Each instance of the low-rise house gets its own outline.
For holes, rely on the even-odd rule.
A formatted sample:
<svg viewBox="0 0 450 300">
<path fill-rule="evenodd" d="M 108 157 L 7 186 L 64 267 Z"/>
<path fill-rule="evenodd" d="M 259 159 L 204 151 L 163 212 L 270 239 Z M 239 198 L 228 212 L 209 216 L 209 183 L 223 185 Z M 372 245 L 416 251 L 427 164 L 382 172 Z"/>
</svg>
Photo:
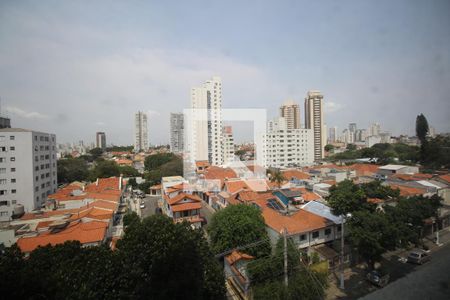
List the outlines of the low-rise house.
<svg viewBox="0 0 450 300">
<path fill-rule="evenodd" d="M 225 256 L 224 263 L 224 270 L 227 281 L 235 291 L 239 294 L 241 298 L 246 299 L 251 299 L 250 294 L 250 281 L 249 277 L 247 273 L 247 265 L 254 257 L 244 253 L 237 251 L 233 251 L 230 255 Z"/>
<path fill-rule="evenodd" d="M 17 244 L 23 253 L 29 253 L 40 246 L 53 245 L 61 244 L 67 241 L 78 241 L 85 247 L 90 246 L 99 245 L 106 240 L 106 236 L 108 224 L 104 222 L 100 221 L 83 222 L 79 220 L 71 222 L 55 222 L 48 224 L 49 230 L 34 236 L 22 237 L 18 239 Z"/>
<path fill-rule="evenodd" d="M 182 192 L 172 197 L 167 194 L 163 195 L 163 211 L 165 214 L 173 219 L 175 223 L 186 221 L 190 222 L 192 226 L 196 228 L 200 228 L 202 224 L 203 219 L 200 214 L 200 210 L 202 206 L 202 201 L 198 196 L 190 194 L 186 194 Z"/>
<path fill-rule="evenodd" d="M 419 173 L 419 168 L 415 166 L 398 165 L 390 164 L 389 165 L 381 166 L 378 169 L 378 174 L 387 176 L 397 174 L 412 174 Z"/>
</svg>

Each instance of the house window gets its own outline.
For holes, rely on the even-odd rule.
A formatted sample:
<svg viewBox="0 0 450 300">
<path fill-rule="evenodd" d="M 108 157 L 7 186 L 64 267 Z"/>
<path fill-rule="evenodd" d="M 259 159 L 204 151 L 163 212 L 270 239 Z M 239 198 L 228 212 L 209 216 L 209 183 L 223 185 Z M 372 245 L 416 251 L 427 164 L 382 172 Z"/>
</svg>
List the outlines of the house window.
<svg viewBox="0 0 450 300">
<path fill-rule="evenodd" d="M 303 234 L 301 235 L 300 235 L 299 239 L 301 240 L 299 241 L 303 241 L 306 240 L 306 236 L 307 235 Z"/>
<path fill-rule="evenodd" d="M 325 230 L 325 235 L 330 235 L 331 234 L 331 230 L 332 229 L 328 228 L 326 229 Z"/>
<path fill-rule="evenodd" d="M 316 231 L 312 233 L 312 238 L 318 238 L 319 236 L 319 231 Z"/>
</svg>

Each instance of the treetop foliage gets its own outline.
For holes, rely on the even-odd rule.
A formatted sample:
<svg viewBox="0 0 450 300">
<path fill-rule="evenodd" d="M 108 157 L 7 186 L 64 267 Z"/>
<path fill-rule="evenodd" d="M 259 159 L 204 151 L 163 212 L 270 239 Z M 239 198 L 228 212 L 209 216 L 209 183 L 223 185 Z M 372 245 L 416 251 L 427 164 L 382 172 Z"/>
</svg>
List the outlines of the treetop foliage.
<svg viewBox="0 0 450 300">
<path fill-rule="evenodd" d="M 266 230 L 264 220 L 258 208 L 251 205 L 239 204 L 241 205 L 232 205 L 215 213 L 208 228 L 208 232 L 211 242 L 212 251 L 217 254 L 225 251 L 231 249 L 261 240 L 268 240 L 268 236 Z M 244 252 L 257 257 L 268 255 L 271 251 L 270 244 L 264 243 L 258 246 L 250 248 Z"/>
<path fill-rule="evenodd" d="M 117 242 L 117 251 L 112 251 L 106 246 L 81 247 L 80 242 L 68 242 L 64 244 L 37 248 L 26 260 L 16 245 L 6 249 L 4 254 L 0 255 L 0 294 L 10 299 L 213 299 L 225 299 L 224 275 L 220 266 L 213 256 L 201 231 L 192 229 L 188 223 L 174 224 L 172 220 L 163 216 L 151 216 L 142 221 L 136 220 L 129 223 L 125 230 L 125 237 Z"/>
</svg>

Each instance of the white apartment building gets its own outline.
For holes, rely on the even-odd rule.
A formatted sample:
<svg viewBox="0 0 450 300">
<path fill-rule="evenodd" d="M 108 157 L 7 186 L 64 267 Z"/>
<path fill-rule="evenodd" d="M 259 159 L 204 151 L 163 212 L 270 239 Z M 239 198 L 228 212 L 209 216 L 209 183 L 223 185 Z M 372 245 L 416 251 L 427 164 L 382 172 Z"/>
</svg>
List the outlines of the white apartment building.
<svg viewBox="0 0 450 300">
<path fill-rule="evenodd" d="M 8 128 L 6 129 L 0 129 L 0 207 L 9 207 L 12 209 L 16 205 L 23 205 L 26 212 L 41 208 L 45 204 L 48 195 L 55 192 L 57 188 L 57 164 L 56 135 L 17 128 Z"/>
<path fill-rule="evenodd" d="M 215 77 L 207 81 L 200 87 L 191 88 L 191 107 L 193 111 L 191 116 L 190 133 L 188 140 L 190 156 L 191 161 L 208 160 L 213 165 L 220 165 L 224 162 L 222 142 L 223 134 L 222 109 L 222 86 L 220 77 Z"/>
<path fill-rule="evenodd" d="M 182 153 L 184 150 L 184 114 L 182 113 L 171 113 L 170 118 L 170 148 L 171 152 L 176 153 Z"/>
<path fill-rule="evenodd" d="M 235 159 L 234 140 L 233 136 L 232 127 L 230 126 L 225 126 L 224 128 L 223 141 L 223 146 L 224 164 L 228 164 L 234 161 Z"/>
<path fill-rule="evenodd" d="M 292 100 L 286 100 L 280 108 L 280 117 L 286 118 L 285 119 L 287 124 L 287 128 L 288 130 L 295 129 L 300 129 L 300 110 L 299 105 Z"/>
<path fill-rule="evenodd" d="M 379 123 L 374 123 L 369 127 L 368 132 L 368 136 L 379 136 L 381 132 L 381 127 Z"/>
<path fill-rule="evenodd" d="M 268 129 L 266 135 L 264 136 L 263 157 L 264 167 L 286 168 L 286 167 L 311 165 L 314 161 L 314 138 L 312 129 L 287 129 L 287 124 L 284 118 L 280 117 L 268 122 Z"/>
<path fill-rule="evenodd" d="M 326 135 L 326 131 L 324 123 L 323 110 L 323 95 L 318 91 L 313 90 L 308 92 L 305 101 L 305 128 L 313 130 L 314 142 L 314 160 L 321 160 L 324 156 L 324 147 L 326 144 L 327 139 Z"/>
<path fill-rule="evenodd" d="M 147 151 L 149 147 L 148 138 L 148 134 L 147 115 L 146 113 L 139 111 L 135 114 L 135 126 L 134 147 L 134 151 L 136 152 Z"/>
<path fill-rule="evenodd" d="M 96 135 L 96 147 L 105 150 L 106 148 L 106 136 L 105 132 L 97 132 Z"/>
<path fill-rule="evenodd" d="M 335 143 L 337 141 L 338 137 L 337 131 L 337 127 L 336 126 L 334 127 L 330 127 L 329 130 L 328 139 L 328 143 Z"/>
</svg>

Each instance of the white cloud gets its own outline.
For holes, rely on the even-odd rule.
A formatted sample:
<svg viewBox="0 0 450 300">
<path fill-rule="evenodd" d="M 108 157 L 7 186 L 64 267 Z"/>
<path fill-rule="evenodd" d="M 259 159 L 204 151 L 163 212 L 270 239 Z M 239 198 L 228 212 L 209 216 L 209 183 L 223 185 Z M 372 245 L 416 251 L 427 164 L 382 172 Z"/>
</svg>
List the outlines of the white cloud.
<svg viewBox="0 0 450 300">
<path fill-rule="evenodd" d="M 326 101 L 324 104 L 324 109 L 326 113 L 332 113 L 337 111 L 341 109 L 343 106 L 342 104 L 329 101 Z"/>
<path fill-rule="evenodd" d="M 12 106 L 7 106 L 6 109 L 7 112 L 20 117 L 28 119 L 48 119 L 49 117 L 50 116 L 37 112 L 34 111 L 28 112 L 20 108 Z"/>
</svg>

